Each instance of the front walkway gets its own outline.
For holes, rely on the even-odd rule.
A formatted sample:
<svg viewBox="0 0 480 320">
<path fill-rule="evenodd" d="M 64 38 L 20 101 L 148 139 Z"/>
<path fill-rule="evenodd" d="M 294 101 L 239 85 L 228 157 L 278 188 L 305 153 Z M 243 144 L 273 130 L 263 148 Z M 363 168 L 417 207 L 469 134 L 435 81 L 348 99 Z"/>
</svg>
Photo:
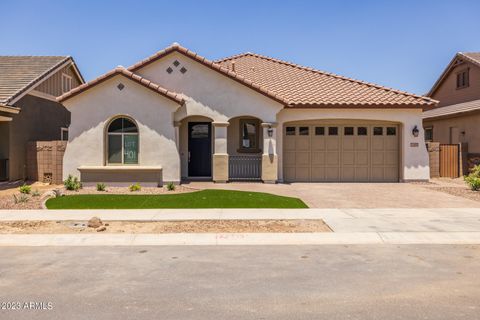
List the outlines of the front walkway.
<svg viewBox="0 0 480 320">
<path fill-rule="evenodd" d="M 199 189 L 216 189 L 237 190 L 272 193 L 280 195 L 300 198 L 311 208 L 480 208 L 480 202 L 434 190 L 427 185 L 408 183 L 302 183 L 280 184 L 246 183 L 235 183 L 217 184 L 210 182 L 189 182 L 186 186 Z"/>
</svg>

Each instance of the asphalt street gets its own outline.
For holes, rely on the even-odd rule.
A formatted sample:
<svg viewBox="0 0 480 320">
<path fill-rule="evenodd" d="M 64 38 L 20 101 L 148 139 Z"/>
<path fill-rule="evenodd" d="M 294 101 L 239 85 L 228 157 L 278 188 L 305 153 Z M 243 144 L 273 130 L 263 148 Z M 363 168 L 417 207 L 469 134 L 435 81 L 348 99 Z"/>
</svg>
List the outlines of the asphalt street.
<svg viewBox="0 0 480 320">
<path fill-rule="evenodd" d="M 0 247 L 0 319 L 253 319 L 480 319 L 480 246 L 462 245 L 383 245 L 325 246 L 188 246 L 164 247 L 160 246 L 136 247 Z"/>
</svg>

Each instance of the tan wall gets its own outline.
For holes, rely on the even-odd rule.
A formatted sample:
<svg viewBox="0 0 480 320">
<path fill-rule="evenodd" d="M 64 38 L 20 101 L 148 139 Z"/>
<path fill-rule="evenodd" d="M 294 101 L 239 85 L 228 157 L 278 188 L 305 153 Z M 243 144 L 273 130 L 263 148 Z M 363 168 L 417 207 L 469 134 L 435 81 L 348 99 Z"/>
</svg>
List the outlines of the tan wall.
<svg viewBox="0 0 480 320">
<path fill-rule="evenodd" d="M 60 70 L 48 78 L 35 88 L 35 90 L 55 96 L 59 96 L 63 94 L 62 87 L 62 74 L 66 74 L 72 77 L 72 89 L 80 85 L 81 84 L 74 70 L 72 65 L 65 67 Z"/>
<path fill-rule="evenodd" d="M 259 128 L 258 126 L 259 134 L 259 138 L 258 142 L 259 148 L 259 153 L 242 153 L 237 151 L 240 147 L 240 119 L 253 119 L 250 117 L 241 117 L 239 118 L 234 118 L 229 121 L 229 125 L 227 129 L 227 151 L 229 155 L 258 155 L 262 153 L 263 141 L 263 130 L 261 126 L 261 120 L 259 120 Z"/>
<path fill-rule="evenodd" d="M 27 171 L 28 179 L 30 180 L 56 184 L 61 184 L 63 180 L 62 174 L 63 158 L 67 142 L 65 141 L 37 141 L 35 142 L 29 142 L 27 148 Z"/>
<path fill-rule="evenodd" d="M 429 157 L 430 175 L 431 178 L 439 177 L 440 175 L 440 143 L 436 142 L 427 142 L 427 149 L 429 153 Z"/>
<path fill-rule="evenodd" d="M 424 121 L 423 126 L 424 128 L 433 127 L 433 141 L 442 143 L 443 144 L 453 143 L 450 140 L 450 127 L 458 128 L 459 136 L 459 142 L 464 143 L 468 143 L 468 149 L 469 153 L 480 153 L 480 112 L 472 113 L 457 117 L 437 120 L 432 120 Z M 465 131 L 465 135 L 461 133 Z"/>
<path fill-rule="evenodd" d="M 450 71 L 448 75 L 437 89 L 432 96 L 432 98 L 440 101 L 438 107 L 454 104 L 480 99 L 480 68 L 468 62 L 465 62 L 458 66 L 457 66 Z M 456 89 L 456 73 L 466 68 L 469 68 L 469 87 L 460 89 Z"/>
</svg>

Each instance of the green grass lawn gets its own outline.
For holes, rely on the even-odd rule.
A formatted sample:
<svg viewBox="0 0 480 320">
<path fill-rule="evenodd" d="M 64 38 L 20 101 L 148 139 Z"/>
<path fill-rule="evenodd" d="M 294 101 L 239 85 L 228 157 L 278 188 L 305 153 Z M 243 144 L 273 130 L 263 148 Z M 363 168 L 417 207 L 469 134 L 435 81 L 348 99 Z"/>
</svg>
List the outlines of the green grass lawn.
<svg viewBox="0 0 480 320">
<path fill-rule="evenodd" d="M 167 208 L 308 208 L 306 204 L 301 200 L 297 198 L 287 197 L 265 193 L 223 190 L 203 190 L 198 192 L 176 194 L 154 195 L 110 195 L 106 194 L 84 195 L 72 195 L 49 199 L 46 203 L 47 209 L 144 209 Z"/>
</svg>

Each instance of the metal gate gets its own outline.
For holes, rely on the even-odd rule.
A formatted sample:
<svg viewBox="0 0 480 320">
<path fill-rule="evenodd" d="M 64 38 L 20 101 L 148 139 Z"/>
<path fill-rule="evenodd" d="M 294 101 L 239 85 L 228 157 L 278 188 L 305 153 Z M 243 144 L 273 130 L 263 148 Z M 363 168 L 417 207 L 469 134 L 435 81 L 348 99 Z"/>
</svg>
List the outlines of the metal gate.
<svg viewBox="0 0 480 320">
<path fill-rule="evenodd" d="M 262 156 L 258 156 L 229 156 L 229 180 L 260 180 L 261 176 Z"/>
<path fill-rule="evenodd" d="M 440 162 L 440 176 L 443 177 L 455 178 L 459 177 L 459 144 L 440 144 L 440 156 L 439 154 Z"/>
</svg>

